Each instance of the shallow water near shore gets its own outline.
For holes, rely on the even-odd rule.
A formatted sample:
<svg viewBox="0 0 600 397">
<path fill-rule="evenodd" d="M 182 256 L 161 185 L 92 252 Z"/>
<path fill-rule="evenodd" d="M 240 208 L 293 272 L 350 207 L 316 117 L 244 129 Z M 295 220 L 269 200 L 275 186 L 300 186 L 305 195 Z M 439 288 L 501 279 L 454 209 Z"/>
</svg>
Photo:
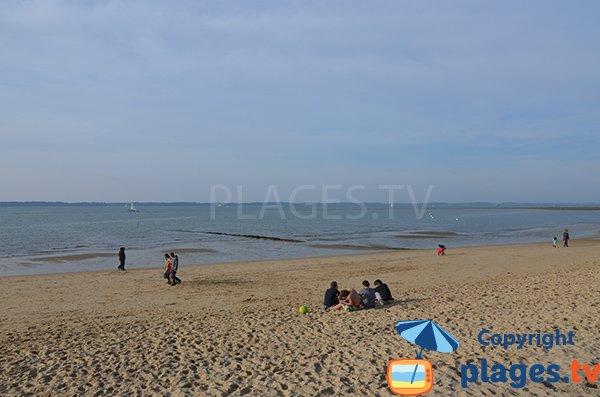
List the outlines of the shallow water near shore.
<svg viewBox="0 0 600 397">
<path fill-rule="evenodd" d="M 411 208 L 392 209 L 381 206 L 334 208 L 313 208 L 308 206 L 270 205 L 265 207 L 258 205 L 212 207 L 204 205 L 137 205 L 139 212 L 130 212 L 120 205 L 89 205 L 85 206 L 24 206 L 0 207 L 0 269 L 3 275 L 32 274 L 109 269 L 117 266 L 116 252 L 121 245 L 127 248 L 127 268 L 162 266 L 162 253 L 174 251 L 180 253 L 182 264 L 193 264 L 335 255 L 365 251 L 397 249 L 434 249 L 440 242 L 450 247 L 539 242 L 550 241 L 555 235 L 560 239 L 564 228 L 569 228 L 572 239 L 597 236 L 600 230 L 600 211 L 589 210 L 499 209 L 433 208 L 416 211 Z"/>
</svg>

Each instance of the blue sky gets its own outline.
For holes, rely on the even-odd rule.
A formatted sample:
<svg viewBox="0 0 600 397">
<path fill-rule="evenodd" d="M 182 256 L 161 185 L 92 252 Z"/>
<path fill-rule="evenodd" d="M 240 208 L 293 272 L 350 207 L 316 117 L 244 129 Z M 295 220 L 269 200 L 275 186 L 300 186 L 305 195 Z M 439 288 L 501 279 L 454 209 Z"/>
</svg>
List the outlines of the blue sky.
<svg viewBox="0 0 600 397">
<path fill-rule="evenodd" d="M 283 201 L 296 185 L 313 184 L 367 185 L 362 200 L 386 201 L 377 184 L 411 184 L 419 193 L 434 185 L 433 201 L 600 202 L 600 51 L 599 2 L 570 2 L 392 1 L 212 1 L 197 2 L 109 1 L 4 1 L 0 5 L 0 200 L 127 201 L 209 201 L 210 185 L 244 186 L 244 201 L 262 201 L 269 185 L 275 185 Z"/>
</svg>

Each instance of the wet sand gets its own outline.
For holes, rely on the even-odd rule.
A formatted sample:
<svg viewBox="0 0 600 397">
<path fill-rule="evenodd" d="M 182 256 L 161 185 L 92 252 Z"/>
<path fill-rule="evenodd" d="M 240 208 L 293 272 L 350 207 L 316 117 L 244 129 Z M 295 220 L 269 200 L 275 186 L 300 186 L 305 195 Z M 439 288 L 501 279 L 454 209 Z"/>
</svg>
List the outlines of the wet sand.
<svg viewBox="0 0 600 397">
<path fill-rule="evenodd" d="M 29 258 L 30 261 L 37 262 L 64 263 L 67 262 L 90 260 L 91 259 L 109 257 L 113 258 L 116 255 L 113 253 L 84 253 L 80 254 L 76 254 L 62 255 L 51 256 L 33 257 Z"/>
</svg>

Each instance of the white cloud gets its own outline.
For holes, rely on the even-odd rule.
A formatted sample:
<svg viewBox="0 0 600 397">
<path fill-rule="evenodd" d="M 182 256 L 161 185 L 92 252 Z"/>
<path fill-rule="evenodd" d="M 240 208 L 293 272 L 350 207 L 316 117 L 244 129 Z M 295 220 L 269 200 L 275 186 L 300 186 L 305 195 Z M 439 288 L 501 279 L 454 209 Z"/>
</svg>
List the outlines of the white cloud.
<svg viewBox="0 0 600 397">
<path fill-rule="evenodd" d="M 46 157 L 50 175 L 73 173 L 81 160 L 77 153 L 94 153 L 106 157 L 115 151 L 114 142 L 136 154 L 144 182 L 198 168 L 213 174 L 209 180 L 232 180 L 242 163 L 249 183 L 285 179 L 285 183 L 319 178 L 319 166 L 330 167 L 332 179 L 344 180 L 353 154 L 365 157 L 356 168 L 362 179 L 379 178 L 381 165 L 372 153 L 403 145 L 411 155 L 408 168 L 414 173 L 433 161 L 432 170 L 453 166 L 429 158 L 426 154 L 447 143 L 468 159 L 478 147 L 508 161 L 523 153 L 550 158 L 561 157 L 579 161 L 598 150 L 600 58 L 595 40 L 600 31 L 594 18 L 600 7 L 594 2 L 582 3 L 576 8 L 557 2 L 448 3 L 339 1 L 335 2 L 183 2 L 101 1 L 95 2 L 29 1 L 0 3 L 0 133 L 4 145 L 0 152 L 6 164 Z M 152 168 L 153 156 L 167 144 L 183 157 L 180 167 Z M 316 167 L 303 174 L 293 167 L 308 157 Z M 557 142 L 543 155 L 536 149 L 539 142 Z M 211 162 L 195 161 L 191 151 L 200 158 L 225 164 L 208 171 Z M 462 184 L 478 178 L 476 173 L 463 170 Z M 280 158 L 282 175 L 273 171 L 271 156 Z M 57 153 L 70 154 L 59 159 L 66 167 L 51 161 Z M 152 198 L 153 187 L 138 187 Z M 108 191 L 114 190 L 109 179 L 102 179 Z M 479 158 L 471 162 L 473 170 L 481 167 Z M 120 168 L 107 162 L 108 174 Z M 89 174 L 106 172 L 83 166 Z M 584 156 L 572 143 L 585 145 Z M 37 182 L 33 172 L 21 176 Z M 408 167 L 403 159 L 397 159 L 397 166 Z M 54 176 L 45 179 L 60 184 Z"/>
</svg>

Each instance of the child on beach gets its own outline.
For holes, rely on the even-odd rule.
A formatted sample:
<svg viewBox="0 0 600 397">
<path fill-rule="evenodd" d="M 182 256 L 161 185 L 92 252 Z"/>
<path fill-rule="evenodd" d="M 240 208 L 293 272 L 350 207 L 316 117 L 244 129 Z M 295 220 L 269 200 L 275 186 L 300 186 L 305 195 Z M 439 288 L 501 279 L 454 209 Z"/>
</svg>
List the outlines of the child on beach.
<svg viewBox="0 0 600 397">
<path fill-rule="evenodd" d="M 445 255 L 446 246 L 442 244 L 439 244 L 438 247 L 437 252 L 438 256 L 442 256 Z"/>
<path fill-rule="evenodd" d="M 556 236 L 555 236 L 552 241 L 553 247 L 556 248 L 557 246 L 558 241 Z"/>
</svg>

